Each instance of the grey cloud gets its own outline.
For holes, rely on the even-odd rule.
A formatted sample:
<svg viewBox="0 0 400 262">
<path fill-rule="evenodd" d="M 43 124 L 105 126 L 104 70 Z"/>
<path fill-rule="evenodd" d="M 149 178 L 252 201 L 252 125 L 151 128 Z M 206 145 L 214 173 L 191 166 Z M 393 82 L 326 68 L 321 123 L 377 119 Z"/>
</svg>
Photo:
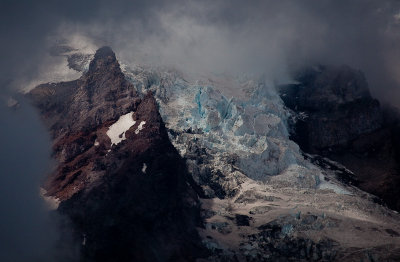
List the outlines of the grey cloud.
<svg viewBox="0 0 400 262">
<path fill-rule="evenodd" d="M 190 1 L 176 0 L 166 1 L 152 0 L 130 1 L 59 0 L 27 1 L 1 0 L 0 5 L 0 95 L 8 94 L 9 85 L 14 79 L 35 77 L 49 48 L 49 36 L 62 36 L 66 38 L 78 33 L 92 39 L 97 46 L 106 45 L 113 46 L 119 58 L 128 63 L 145 63 L 159 65 L 170 65 L 190 71 L 213 71 L 220 72 L 239 71 L 263 73 L 272 80 L 286 78 L 289 71 L 308 64 L 346 64 L 365 71 L 374 95 L 400 106 L 400 71 L 399 54 L 400 16 L 396 17 L 400 10 L 399 2 L 392 0 L 340 0 L 220 1 Z M 49 153 L 42 150 L 51 148 L 43 129 L 36 126 L 37 120 L 32 113 L 27 113 L 24 123 L 13 122 L 16 117 L 4 108 L 0 108 L 2 148 L 1 178 L 2 198 L 12 200 L 0 202 L 2 210 L 11 210 L 1 213 L 0 223 L 4 228 L 9 222 L 11 226 L 2 237 L 9 239 L 14 236 L 21 245 L 26 237 L 23 231 L 32 232 L 31 236 L 38 236 L 37 227 L 46 230 L 41 219 L 45 219 L 44 213 L 38 212 L 35 220 L 39 226 L 25 227 L 29 212 L 41 208 L 39 199 L 24 202 L 25 208 L 12 212 L 21 199 L 30 199 L 37 187 L 41 173 L 46 173 Z M 36 176 L 26 177 L 28 171 L 34 172 Z M 37 242 L 46 242 L 40 235 Z M 22 222 L 19 230 L 17 220 Z M 19 219 L 13 220 L 10 213 Z M 38 165 L 31 166 L 33 160 Z"/>
<path fill-rule="evenodd" d="M 33 261 L 52 261 L 51 256 L 57 236 L 56 223 L 51 217 L 39 195 L 39 185 L 43 176 L 50 169 L 49 153 L 50 143 L 44 130 L 32 109 L 20 100 L 20 106 L 17 112 L 0 105 L 0 119 L 2 127 L 0 131 L 0 230 L 0 261 L 28 262 Z"/>
<path fill-rule="evenodd" d="M 179 0 L 167 1 L 90 1 L 19 1 L 18 5 L 10 1 L 4 1 L 1 33 L 6 41 L 2 41 L 3 60 L 0 65 L 3 74 L 11 78 L 21 72 L 25 75 L 34 74 L 47 45 L 46 37 L 52 34 L 65 33 L 66 38 L 70 33 L 79 33 L 90 37 L 100 46 L 105 44 L 114 47 L 121 58 L 131 61 L 180 66 L 184 68 L 218 70 L 258 71 L 267 73 L 270 78 L 280 78 L 290 69 L 310 63 L 348 64 L 365 71 L 371 82 L 372 89 L 378 96 L 386 92 L 385 86 L 390 86 L 391 90 L 397 86 L 397 62 L 394 58 L 398 53 L 398 48 L 395 44 L 398 40 L 399 27 L 393 16 L 399 12 L 399 2 L 392 0 L 377 1 L 369 0 L 329 0 L 237 1 L 183 1 Z"/>
<path fill-rule="evenodd" d="M 268 78 L 285 78 L 288 71 L 309 64 L 346 64 L 364 71 L 370 81 L 373 93 L 383 99 L 391 98 L 394 104 L 392 92 L 399 92 L 397 87 L 400 80 L 398 74 L 399 66 L 397 60 L 399 49 L 396 44 L 399 39 L 399 21 L 394 18 L 400 9 L 398 1 L 354 0 L 350 1 L 316 0 L 295 1 L 291 0 L 275 1 L 159 1 L 141 2 L 118 1 L 110 5 L 100 4 L 91 19 L 80 20 L 75 17 L 65 19 L 58 32 L 63 31 L 82 34 L 94 39 L 98 46 L 109 45 L 115 49 L 120 58 L 128 62 L 147 63 L 159 65 L 171 65 L 194 71 L 240 71 L 265 73 Z"/>
</svg>

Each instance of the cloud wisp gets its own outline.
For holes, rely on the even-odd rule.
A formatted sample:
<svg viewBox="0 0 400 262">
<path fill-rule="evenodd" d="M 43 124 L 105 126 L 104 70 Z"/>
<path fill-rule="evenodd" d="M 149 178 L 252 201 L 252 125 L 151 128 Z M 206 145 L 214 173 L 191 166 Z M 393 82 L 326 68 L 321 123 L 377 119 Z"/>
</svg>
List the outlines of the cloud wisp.
<svg viewBox="0 0 400 262">
<path fill-rule="evenodd" d="M 126 64 L 144 64 L 173 67 L 192 72 L 206 72 L 227 73 L 246 72 L 264 74 L 271 82 L 288 79 L 291 71 L 306 65 L 319 64 L 346 64 L 364 71 L 369 81 L 372 93 L 377 97 L 400 107 L 400 2 L 393 0 L 337 0 L 227 1 L 139 0 L 93 1 L 62 0 L 20 1 L 3 0 L 0 4 L 0 58 L 0 98 L 5 96 L 48 72 L 61 63 L 55 57 L 49 58 L 48 53 L 55 39 L 65 39 L 90 53 L 100 46 L 109 45 L 115 50 L 119 59 Z M 43 224 L 44 215 L 32 210 L 41 210 L 40 201 L 30 201 L 38 186 L 40 174 L 47 173 L 43 167 L 48 164 L 50 143 L 42 127 L 37 127 L 36 119 L 30 109 L 23 109 L 26 119 L 21 122 L 16 121 L 17 116 L 6 108 L 1 106 L 0 115 L 3 127 L 1 131 L 2 144 L 1 187 L 2 199 L 9 200 L 0 202 L 2 211 L 0 225 L 4 227 L 10 225 L 1 237 L 20 245 L 29 245 L 42 242 L 45 247 L 48 240 L 42 238 L 40 232 L 46 230 Z M 37 215 L 29 228 L 24 220 L 12 219 L 27 216 L 32 213 Z M 66 72 L 60 67 L 58 80 L 66 80 L 62 77 L 78 77 L 72 73 Z M 40 241 L 34 241 L 32 236 L 38 236 Z M 27 176 L 31 171 L 37 175 Z"/>
</svg>

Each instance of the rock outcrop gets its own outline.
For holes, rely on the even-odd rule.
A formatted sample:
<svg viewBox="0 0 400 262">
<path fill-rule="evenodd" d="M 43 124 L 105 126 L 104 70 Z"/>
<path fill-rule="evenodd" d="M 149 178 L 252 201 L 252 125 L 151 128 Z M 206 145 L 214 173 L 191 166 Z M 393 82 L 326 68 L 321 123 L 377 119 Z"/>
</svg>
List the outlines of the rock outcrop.
<svg viewBox="0 0 400 262">
<path fill-rule="evenodd" d="M 292 139 L 298 143 L 303 150 L 308 153 L 321 155 L 339 162 L 355 173 L 356 183 L 360 188 L 381 198 L 393 209 L 400 210 L 400 202 L 397 196 L 400 194 L 400 167 L 398 163 L 400 146 L 397 136 L 400 122 L 399 114 L 392 109 L 384 109 L 377 100 L 371 97 L 365 77 L 361 72 L 345 66 L 338 67 L 328 66 L 320 66 L 301 71 L 295 78 L 299 83 L 280 87 L 281 96 L 287 107 L 294 111 L 295 119 L 293 126 Z"/>
<path fill-rule="evenodd" d="M 196 226 L 200 225 L 199 206 L 197 195 L 191 187 L 185 163 L 169 140 L 165 126 L 158 111 L 156 102 L 151 92 L 142 98 L 138 96 L 132 84 L 126 81 L 113 52 L 109 47 L 103 47 L 97 51 L 87 73 L 78 80 L 66 83 L 40 85 L 29 94 L 41 112 L 54 137 L 54 154 L 59 163 L 57 170 L 48 179 L 45 185 L 46 194 L 61 201 L 58 210 L 70 219 L 75 237 L 82 242 L 81 255 L 83 261 L 169 261 L 192 260 L 201 253 Z M 112 134 L 108 133 L 109 127 L 122 115 L 126 115 L 131 124 L 123 130 L 117 128 L 118 133 Z M 117 144 L 112 144 L 113 137 L 122 140 Z"/>
<path fill-rule="evenodd" d="M 374 203 L 375 197 L 356 188 L 347 181 L 354 180 L 350 171 L 333 161 L 319 156 L 303 155 L 297 144 L 290 140 L 286 124 L 291 114 L 286 108 L 276 92 L 261 79 L 227 77 L 193 81 L 177 71 L 137 67 L 132 69 L 125 65 L 120 66 L 111 48 L 104 47 L 98 50 L 88 68 L 78 57 L 79 66 L 70 64 L 78 69 L 87 68 L 81 78 L 70 82 L 40 85 L 28 94 L 41 113 L 54 139 L 54 156 L 59 166 L 48 178 L 43 190 L 44 195 L 72 225 L 72 234 L 80 245 L 80 261 L 324 261 L 358 261 L 365 259 L 396 261 L 399 255 L 400 237 L 399 215 L 384 207 Z M 356 100 L 366 95 L 365 90 L 356 88 L 351 95 L 343 95 L 342 101 Z M 349 138 L 358 130 L 349 130 Z"/>
</svg>

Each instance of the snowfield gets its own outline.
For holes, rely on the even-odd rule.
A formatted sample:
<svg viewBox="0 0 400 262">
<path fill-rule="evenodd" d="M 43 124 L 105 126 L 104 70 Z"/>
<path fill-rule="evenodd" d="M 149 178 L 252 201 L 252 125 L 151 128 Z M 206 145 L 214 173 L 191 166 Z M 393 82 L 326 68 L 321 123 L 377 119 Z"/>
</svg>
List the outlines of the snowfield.
<svg viewBox="0 0 400 262">
<path fill-rule="evenodd" d="M 126 131 L 136 123 L 136 121 L 134 121 L 132 117 L 134 113 L 135 112 L 131 112 L 124 115 L 120 116 L 118 120 L 115 123 L 111 125 L 106 133 L 107 135 L 111 140 L 111 146 L 119 144 L 122 141 L 126 139 L 125 134 Z"/>
</svg>

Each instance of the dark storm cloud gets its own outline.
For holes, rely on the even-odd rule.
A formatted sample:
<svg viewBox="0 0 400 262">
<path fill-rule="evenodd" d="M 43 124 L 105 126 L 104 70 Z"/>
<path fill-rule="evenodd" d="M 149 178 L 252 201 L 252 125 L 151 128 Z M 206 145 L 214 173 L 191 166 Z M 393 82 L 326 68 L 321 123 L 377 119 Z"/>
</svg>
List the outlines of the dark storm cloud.
<svg viewBox="0 0 400 262">
<path fill-rule="evenodd" d="M 289 71 L 308 64 L 348 64 L 365 72 L 375 95 L 400 106 L 400 59 L 400 29 L 399 2 L 390 0 L 320 0 L 210 1 L 192 1 L 174 0 L 168 1 L 146 0 L 137 1 L 51 0 L 43 1 L 21 0 L 0 0 L 0 99 L 6 98 L 11 91 L 9 84 L 20 78 L 34 79 L 49 47 L 48 36 L 60 36 L 68 39 L 74 35 L 82 35 L 93 40 L 96 46 L 109 45 L 114 48 L 119 58 L 127 63 L 146 63 L 158 65 L 171 65 L 190 71 L 239 71 L 263 73 L 272 81 L 286 78 Z M 53 232 L 44 222 L 46 218 L 36 191 L 43 174 L 48 172 L 50 143 L 43 128 L 37 125 L 38 121 L 32 110 L 24 109 L 16 113 L 2 106 L 0 110 L 1 130 L 1 194 L 0 208 L 1 242 L 7 241 L 8 245 L 0 245 L 0 254 L 13 255 L 21 248 L 28 246 L 33 250 L 47 250 L 49 242 L 40 232 Z"/>
<path fill-rule="evenodd" d="M 217 71 L 252 71 L 265 72 L 268 78 L 282 78 L 290 68 L 314 63 L 331 64 L 347 64 L 365 71 L 375 94 L 384 98 L 389 91 L 397 91 L 397 85 L 400 80 L 398 57 L 399 53 L 399 21 L 395 16 L 400 11 L 398 2 L 393 0 L 378 1 L 374 0 L 307 0 L 301 1 L 289 0 L 275 1 L 271 0 L 259 1 L 183 1 L 179 0 L 165 1 L 150 0 L 146 1 L 78 1 L 3 1 L 1 8 L 2 59 L 0 65 L 3 79 L 13 78 L 17 74 L 33 77 L 48 46 L 47 36 L 61 34 L 66 38 L 76 33 L 90 37 L 98 46 L 105 45 L 113 46 L 120 58 L 130 61 L 171 65 L 197 71 L 205 69 Z"/>
<path fill-rule="evenodd" d="M 71 1 L 51 0 L 39 1 L 21 0 L 17 1 L 9 0 L 2 0 L 0 3 L 0 33 L 1 37 L 0 46 L 0 78 L 4 89 L 4 83 L 20 75 L 29 76 L 33 77 L 36 72 L 37 66 L 41 59 L 48 50 L 46 50 L 47 45 L 46 40 L 47 36 L 53 32 L 59 25 L 66 21 L 83 24 L 95 21 L 100 24 L 109 20 L 117 21 L 127 15 L 140 15 L 143 20 L 146 16 L 146 10 L 151 10 L 147 7 L 153 1 L 143 1 L 136 3 L 129 1 Z"/>
<path fill-rule="evenodd" d="M 398 1 L 354 0 L 349 1 L 337 0 L 310 0 L 298 1 L 290 0 L 274 1 L 270 0 L 260 1 L 176 1 L 117 1 L 110 4 L 100 3 L 91 7 L 92 12 L 86 15 L 81 7 L 74 16 L 64 15 L 56 32 L 67 36 L 76 33 L 90 37 L 98 46 L 109 45 L 115 49 L 120 59 L 130 62 L 171 65 L 193 71 L 241 71 L 265 73 L 270 80 L 285 78 L 289 70 L 308 64 L 347 64 L 364 71 L 369 79 L 374 94 L 383 99 L 396 97 L 391 93 L 398 92 L 399 97 L 400 67 L 398 62 L 399 52 L 399 34 L 400 20 L 397 15 L 400 7 Z"/>
</svg>

